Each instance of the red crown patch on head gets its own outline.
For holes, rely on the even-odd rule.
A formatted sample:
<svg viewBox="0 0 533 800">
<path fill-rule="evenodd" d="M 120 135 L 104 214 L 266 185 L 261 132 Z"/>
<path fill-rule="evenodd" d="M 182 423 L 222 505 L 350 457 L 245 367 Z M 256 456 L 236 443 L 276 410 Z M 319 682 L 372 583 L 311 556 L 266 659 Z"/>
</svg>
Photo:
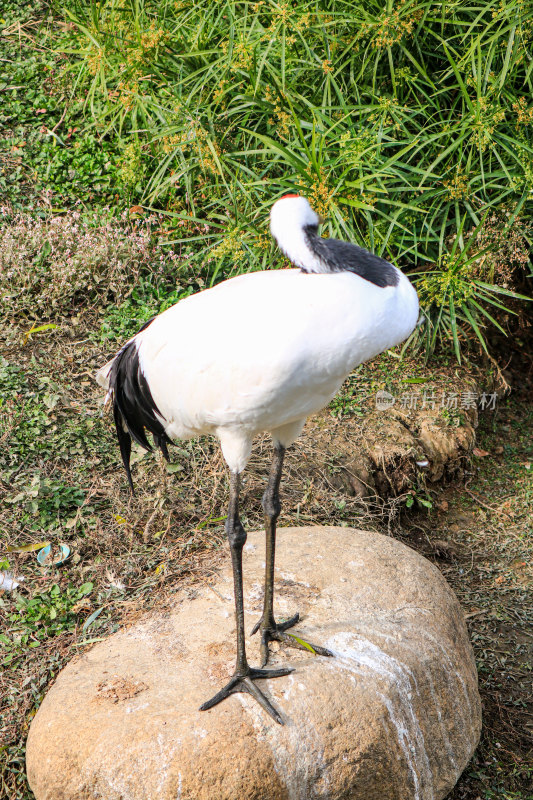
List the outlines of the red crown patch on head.
<svg viewBox="0 0 533 800">
<path fill-rule="evenodd" d="M 295 193 L 287 193 L 289 194 L 284 194 L 281 199 L 290 198 L 296 198 L 300 197 L 300 195 Z"/>
</svg>

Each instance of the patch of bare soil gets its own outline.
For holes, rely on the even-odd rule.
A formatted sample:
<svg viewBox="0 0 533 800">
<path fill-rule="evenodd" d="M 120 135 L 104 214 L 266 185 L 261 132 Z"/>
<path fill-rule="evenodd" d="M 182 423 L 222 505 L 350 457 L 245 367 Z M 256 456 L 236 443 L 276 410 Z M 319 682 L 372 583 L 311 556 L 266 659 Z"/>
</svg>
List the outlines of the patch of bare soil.
<svg viewBox="0 0 533 800">
<path fill-rule="evenodd" d="M 333 465 L 332 484 L 349 496 L 364 499 L 380 498 L 385 500 L 403 495 L 419 486 L 463 477 L 475 443 L 475 429 L 478 423 L 477 405 L 454 410 L 456 416 L 452 417 L 436 400 L 432 406 L 422 400 L 425 395 L 420 393 L 418 406 L 402 410 L 394 407 L 383 409 L 375 408 L 375 398 L 369 398 L 360 416 L 333 420 L 329 409 L 308 422 L 306 433 L 313 448 L 318 468 L 325 455 L 326 462 Z M 480 395 L 475 378 L 464 376 L 460 385 L 464 394 Z M 436 377 L 425 391 L 441 397 L 446 391 L 437 389 L 439 383 L 447 383 Z M 318 452 L 322 458 L 316 459 Z"/>
<path fill-rule="evenodd" d="M 107 680 L 99 683 L 96 687 L 96 700 L 105 700 L 116 703 L 132 698 L 141 692 L 148 688 L 147 684 L 129 677 L 115 676 Z"/>
</svg>

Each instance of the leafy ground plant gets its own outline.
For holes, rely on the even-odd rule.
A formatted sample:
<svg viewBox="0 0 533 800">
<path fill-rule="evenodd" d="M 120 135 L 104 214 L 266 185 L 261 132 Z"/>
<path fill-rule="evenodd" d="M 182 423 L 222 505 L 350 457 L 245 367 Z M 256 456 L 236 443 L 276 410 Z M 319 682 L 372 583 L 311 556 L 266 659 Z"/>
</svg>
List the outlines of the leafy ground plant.
<svg viewBox="0 0 533 800">
<path fill-rule="evenodd" d="M 429 322 L 425 345 L 443 342 L 459 356 L 471 336 L 486 348 L 485 326 L 502 325 L 509 312 L 493 303 L 502 276 L 476 277 L 474 253 L 464 244 L 463 229 L 490 240 L 491 220 L 505 218 L 504 233 L 520 230 L 514 284 L 521 285 L 527 273 L 530 229 L 518 220 L 530 218 L 533 171 L 533 109 L 530 105 L 531 71 L 526 54 L 533 35 L 533 11 L 521 0 L 440 7 L 423 0 L 406 0 L 400 3 L 280 3 L 272 1 L 208 3 L 201 0 L 155 3 L 145 0 L 130 5 L 110 0 L 100 3 L 70 4 L 63 10 L 71 25 L 68 69 L 74 83 L 87 87 L 85 111 L 102 140 L 116 136 L 124 149 L 121 167 L 140 203 L 165 205 L 181 235 L 170 242 L 195 241 L 196 256 L 213 278 L 271 263 L 274 256 L 265 226 L 269 204 L 282 190 L 300 190 L 327 219 L 326 233 L 362 243 L 404 267 L 428 270 L 423 295 Z M 439 272 L 454 285 L 460 262 L 462 288 L 444 293 L 434 287 Z"/>
<path fill-rule="evenodd" d="M 93 583 L 87 582 L 77 588 L 68 585 L 64 591 L 55 583 L 47 590 L 29 598 L 19 595 L 16 601 L 14 611 L 9 615 L 10 637 L 0 633 L 0 640 L 4 647 L 2 666 L 6 667 L 16 658 L 24 654 L 27 648 L 35 648 L 40 646 L 42 642 L 62 632 L 74 628 L 77 622 L 76 614 L 83 605 L 83 600 L 93 591 Z"/>
<path fill-rule="evenodd" d="M 482 223 L 473 230 L 461 249 L 457 246 L 462 239 L 462 224 L 449 253 L 443 256 L 438 268 L 427 270 L 420 275 L 413 276 L 426 317 L 424 326 L 418 328 L 405 345 L 404 350 L 414 341 L 425 345 L 426 358 L 431 356 L 438 342 L 443 348 L 451 340 L 457 360 L 461 363 L 461 351 L 469 336 L 475 336 L 482 349 L 488 354 L 487 340 L 484 331 L 489 323 L 506 336 L 506 331 L 495 317 L 505 315 L 506 320 L 517 313 L 503 303 L 509 299 L 527 301 L 531 299 L 503 285 L 489 282 L 488 271 L 497 259 L 498 252 L 491 252 L 488 246 L 483 252 L 476 249 Z M 513 261 L 508 257 L 506 263 L 508 275 Z M 526 254 L 519 249 L 519 256 L 523 261 L 527 260 Z M 499 235 L 505 236 L 505 226 Z M 515 276 L 511 272 L 510 281 Z M 516 239 L 516 230 L 512 233 Z"/>
</svg>

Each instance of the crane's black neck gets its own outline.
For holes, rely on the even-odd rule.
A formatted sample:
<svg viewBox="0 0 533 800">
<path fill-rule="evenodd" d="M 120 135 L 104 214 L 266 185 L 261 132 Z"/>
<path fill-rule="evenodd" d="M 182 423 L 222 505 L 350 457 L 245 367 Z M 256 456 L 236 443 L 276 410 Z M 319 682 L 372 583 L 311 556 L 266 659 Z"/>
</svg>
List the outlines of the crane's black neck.
<svg viewBox="0 0 533 800">
<path fill-rule="evenodd" d="M 306 244 L 321 264 L 324 272 L 336 273 L 346 271 L 354 273 L 366 280 L 382 288 L 398 286 L 399 276 L 397 271 L 390 263 L 378 256 L 354 244 L 331 238 L 325 239 L 318 235 L 318 226 L 309 225 L 304 228 L 304 236 Z"/>
</svg>

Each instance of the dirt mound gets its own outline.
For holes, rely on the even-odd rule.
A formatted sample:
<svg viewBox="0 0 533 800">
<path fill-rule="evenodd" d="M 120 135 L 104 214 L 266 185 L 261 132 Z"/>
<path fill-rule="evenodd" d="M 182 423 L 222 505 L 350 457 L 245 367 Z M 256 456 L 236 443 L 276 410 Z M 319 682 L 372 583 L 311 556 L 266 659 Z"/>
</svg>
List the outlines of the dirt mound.
<svg viewBox="0 0 533 800">
<path fill-rule="evenodd" d="M 305 433 L 318 450 L 322 450 L 333 466 L 332 484 L 352 497 L 366 498 L 376 496 L 386 499 L 399 496 L 429 482 L 462 478 L 475 444 L 475 433 L 480 409 L 495 401 L 494 396 L 480 391 L 473 377 L 465 377 L 453 392 L 446 389 L 444 380 L 425 385 L 422 391 L 394 395 L 391 391 L 380 390 L 367 399 L 359 416 L 344 415 L 338 419 L 333 418 L 329 409 L 308 422 Z"/>
</svg>

